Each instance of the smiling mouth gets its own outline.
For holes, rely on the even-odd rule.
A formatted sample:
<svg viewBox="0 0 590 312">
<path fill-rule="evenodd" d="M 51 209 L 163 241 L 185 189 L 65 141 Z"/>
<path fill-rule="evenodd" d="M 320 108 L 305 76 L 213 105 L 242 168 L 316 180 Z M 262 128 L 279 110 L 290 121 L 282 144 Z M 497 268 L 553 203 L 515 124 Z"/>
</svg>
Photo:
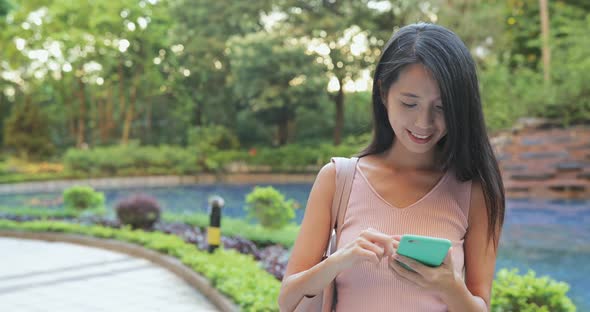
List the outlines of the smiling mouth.
<svg viewBox="0 0 590 312">
<path fill-rule="evenodd" d="M 414 141 L 417 143 L 422 144 L 427 142 L 431 139 L 433 135 L 432 134 L 430 135 L 425 136 L 416 134 L 406 129 L 413 141 Z"/>
</svg>

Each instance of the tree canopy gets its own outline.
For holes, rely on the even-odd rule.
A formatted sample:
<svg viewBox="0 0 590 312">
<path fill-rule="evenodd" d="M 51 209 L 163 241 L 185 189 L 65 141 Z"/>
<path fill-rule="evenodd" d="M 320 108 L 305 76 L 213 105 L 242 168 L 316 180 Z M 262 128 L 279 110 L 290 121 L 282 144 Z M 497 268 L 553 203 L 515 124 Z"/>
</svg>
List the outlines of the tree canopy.
<svg viewBox="0 0 590 312">
<path fill-rule="evenodd" d="M 325 1 L 308 0 L 218 1 L 190 0 L 92 1 L 32 0 L 21 2 L 0 0 L 0 127 L 2 143 L 8 152 L 20 134 L 13 120 L 19 120 L 24 108 L 34 106 L 35 118 L 46 121 L 46 151 L 59 154 L 71 147 L 127 144 L 133 140 L 146 145 L 172 144 L 185 145 L 194 127 L 221 126 L 236 135 L 243 147 L 323 140 L 339 144 L 346 135 L 359 134 L 355 129 L 370 131 L 370 96 L 356 94 L 369 93 L 370 78 L 384 44 L 395 31 L 406 24 L 420 21 L 438 23 L 455 30 L 471 49 L 479 67 L 486 116 L 491 129 L 507 128 L 517 118 L 525 115 L 555 118 L 566 123 L 590 121 L 589 87 L 582 82 L 590 80 L 589 45 L 585 31 L 590 25 L 590 4 L 580 0 L 549 1 L 549 42 L 552 60 L 551 85 L 543 83 L 541 25 L 539 0 L 488 1 L 478 0 L 384 1 L 362 0 Z"/>
</svg>

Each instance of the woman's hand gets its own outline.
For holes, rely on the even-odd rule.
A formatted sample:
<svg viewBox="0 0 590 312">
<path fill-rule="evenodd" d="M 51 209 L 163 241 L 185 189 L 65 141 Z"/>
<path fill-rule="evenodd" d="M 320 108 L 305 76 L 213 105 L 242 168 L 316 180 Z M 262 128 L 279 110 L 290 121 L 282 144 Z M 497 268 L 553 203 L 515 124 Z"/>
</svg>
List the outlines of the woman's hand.
<svg viewBox="0 0 590 312">
<path fill-rule="evenodd" d="M 360 233 L 358 237 L 343 248 L 340 249 L 331 256 L 338 260 L 342 269 L 348 268 L 356 264 L 364 261 L 368 261 L 372 263 L 378 264 L 384 257 L 389 258 L 395 254 L 399 244 L 400 236 L 398 235 L 390 235 L 383 233 L 371 228 L 368 228 Z"/>
<path fill-rule="evenodd" d="M 389 267 L 402 279 L 407 281 L 427 291 L 435 292 L 441 295 L 450 290 L 455 289 L 454 287 L 461 278 L 454 270 L 451 248 L 442 264 L 438 267 L 429 267 L 413 259 L 397 254 L 390 257 Z M 399 262 L 403 263 L 415 271 L 415 273 L 403 267 Z"/>
</svg>

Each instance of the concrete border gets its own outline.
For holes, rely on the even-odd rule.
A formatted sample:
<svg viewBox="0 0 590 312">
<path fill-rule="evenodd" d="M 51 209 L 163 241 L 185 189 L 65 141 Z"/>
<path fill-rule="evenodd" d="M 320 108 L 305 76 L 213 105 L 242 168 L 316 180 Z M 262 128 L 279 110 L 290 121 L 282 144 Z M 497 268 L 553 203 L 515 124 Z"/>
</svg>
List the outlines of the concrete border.
<svg viewBox="0 0 590 312">
<path fill-rule="evenodd" d="M 32 232 L 5 230 L 0 230 L 0 237 L 7 237 L 23 239 L 39 240 L 51 242 L 63 242 L 99 248 L 126 254 L 132 256 L 146 259 L 172 272 L 204 295 L 212 303 L 223 312 L 229 312 L 240 311 L 239 307 L 213 287 L 208 280 L 183 264 L 176 258 L 159 253 L 134 244 L 119 241 L 110 239 L 100 239 L 95 237 L 72 234 L 45 232 Z"/>
<path fill-rule="evenodd" d="M 119 189 L 159 187 L 164 187 L 184 185 L 208 185 L 220 183 L 231 184 L 247 184 L 270 183 L 282 184 L 285 183 L 313 183 L 316 175 L 311 173 L 293 174 L 279 174 L 263 173 L 257 174 L 237 173 L 220 175 L 204 174 L 193 176 L 149 176 L 127 177 L 99 178 L 60 180 L 37 181 L 14 183 L 0 184 L 0 194 L 18 194 L 41 193 L 60 192 L 74 185 L 87 185 L 99 190 Z"/>
</svg>

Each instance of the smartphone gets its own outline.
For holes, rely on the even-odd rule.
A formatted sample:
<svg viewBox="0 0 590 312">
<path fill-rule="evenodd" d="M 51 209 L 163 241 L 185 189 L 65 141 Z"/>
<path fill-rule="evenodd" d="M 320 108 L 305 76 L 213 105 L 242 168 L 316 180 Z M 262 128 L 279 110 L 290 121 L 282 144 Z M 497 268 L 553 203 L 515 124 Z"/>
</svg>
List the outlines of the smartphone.
<svg viewBox="0 0 590 312">
<path fill-rule="evenodd" d="M 415 235 L 406 234 L 402 236 L 397 252 L 399 254 L 418 261 L 428 266 L 435 267 L 440 266 L 445 258 L 451 246 L 451 241 L 447 239 L 427 236 Z M 408 270 L 413 270 L 407 266 L 400 262 L 399 263 Z"/>
</svg>

